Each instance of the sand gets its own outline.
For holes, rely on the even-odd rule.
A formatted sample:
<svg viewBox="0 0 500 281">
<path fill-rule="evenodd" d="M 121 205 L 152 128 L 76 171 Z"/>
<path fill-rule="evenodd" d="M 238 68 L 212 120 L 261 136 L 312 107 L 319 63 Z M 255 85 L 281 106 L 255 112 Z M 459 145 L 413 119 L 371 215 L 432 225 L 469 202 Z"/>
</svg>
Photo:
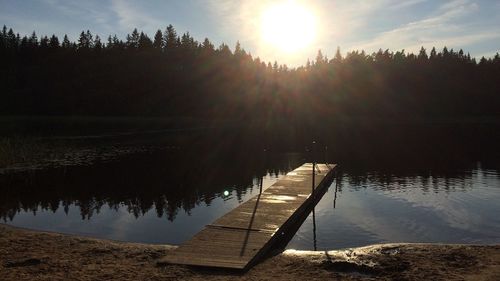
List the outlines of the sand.
<svg viewBox="0 0 500 281">
<path fill-rule="evenodd" d="M 128 243 L 22 229 L 0 224 L 0 280 L 185 280 L 368 280 L 500 280 L 500 245 L 459 245 L 437 244 L 383 244 L 364 247 L 323 252 L 293 251 L 289 250 L 267 258 L 246 272 L 180 266 L 158 263 L 159 259 L 169 254 L 175 247 L 171 246 Z"/>
</svg>

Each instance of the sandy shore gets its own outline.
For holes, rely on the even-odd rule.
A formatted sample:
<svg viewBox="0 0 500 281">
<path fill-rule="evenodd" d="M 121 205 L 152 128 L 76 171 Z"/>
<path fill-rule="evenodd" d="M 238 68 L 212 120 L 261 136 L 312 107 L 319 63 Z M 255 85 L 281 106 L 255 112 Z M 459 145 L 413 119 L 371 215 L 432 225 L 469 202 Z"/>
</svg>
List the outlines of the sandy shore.
<svg viewBox="0 0 500 281">
<path fill-rule="evenodd" d="M 223 270 L 205 269 L 157 263 L 160 258 L 168 254 L 176 247 L 168 246 L 118 242 L 52 233 L 33 231 L 0 225 L 0 280 L 232 280 L 236 279 L 247 280 L 409 280 L 500 280 L 500 245 L 488 246 L 428 244 L 383 244 L 337 251 L 319 252 L 287 251 L 266 259 L 245 273 Z"/>
</svg>

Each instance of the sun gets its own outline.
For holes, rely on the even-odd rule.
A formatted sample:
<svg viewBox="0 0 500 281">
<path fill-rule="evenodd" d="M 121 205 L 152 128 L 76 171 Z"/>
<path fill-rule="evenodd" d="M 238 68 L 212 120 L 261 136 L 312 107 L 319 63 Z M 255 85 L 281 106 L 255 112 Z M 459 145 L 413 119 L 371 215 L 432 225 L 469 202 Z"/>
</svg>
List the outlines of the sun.
<svg viewBox="0 0 500 281">
<path fill-rule="evenodd" d="M 294 53 L 311 45 L 315 38 L 317 29 L 316 22 L 316 18 L 313 12 L 305 6 L 295 1 L 286 1 L 270 5 L 262 10 L 260 25 L 261 31 L 261 40 L 267 45 L 288 53 Z"/>
</svg>

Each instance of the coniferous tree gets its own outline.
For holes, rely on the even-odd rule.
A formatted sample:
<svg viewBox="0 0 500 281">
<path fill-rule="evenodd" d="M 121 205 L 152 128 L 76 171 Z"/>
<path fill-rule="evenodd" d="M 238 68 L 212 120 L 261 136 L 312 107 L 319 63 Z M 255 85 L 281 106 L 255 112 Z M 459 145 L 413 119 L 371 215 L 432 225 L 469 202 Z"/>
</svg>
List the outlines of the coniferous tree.
<svg viewBox="0 0 500 281">
<path fill-rule="evenodd" d="M 156 49 L 160 49 L 164 48 L 163 35 L 161 31 L 162 30 L 157 30 L 154 37 L 153 46 Z"/>
<path fill-rule="evenodd" d="M 206 50 L 207 51 L 214 51 L 214 45 L 210 42 L 208 38 L 205 38 L 202 44 L 202 49 Z"/>
<path fill-rule="evenodd" d="M 65 33 L 62 44 L 61 46 L 63 47 L 61 48 L 68 49 L 71 47 L 71 42 L 69 40 L 67 35 Z"/>
<path fill-rule="evenodd" d="M 433 60 L 437 58 L 437 52 L 435 48 L 436 47 L 433 47 L 430 53 L 429 59 Z"/>
<path fill-rule="evenodd" d="M 29 48 L 30 47 L 29 40 L 27 36 L 23 36 L 20 42 L 20 49 L 23 51 L 27 51 Z"/>
<path fill-rule="evenodd" d="M 46 49 L 49 48 L 49 38 L 46 36 L 42 36 L 40 40 L 40 46 L 42 49 Z"/>
<path fill-rule="evenodd" d="M 29 42 L 31 46 L 31 48 L 36 49 L 34 48 L 38 47 L 38 38 L 35 32 L 36 31 L 33 31 L 30 38 L 29 37 Z"/>
<path fill-rule="evenodd" d="M 422 46 L 419 52 L 418 59 L 421 61 L 426 61 L 428 58 L 428 56 L 425 48 L 423 47 Z"/>
<path fill-rule="evenodd" d="M 342 57 L 340 49 L 340 47 L 337 47 L 336 52 L 333 59 L 332 58 L 332 63 L 337 65 L 341 63 L 342 61 Z"/>
<path fill-rule="evenodd" d="M 445 46 L 443 49 L 441 57 L 446 58 L 447 58 L 451 55 L 450 54 L 447 47 Z"/>
<path fill-rule="evenodd" d="M 87 44 L 87 48 L 93 48 L 94 46 L 94 41 L 93 36 L 90 31 L 91 30 L 87 30 L 86 33 Z"/>
<path fill-rule="evenodd" d="M 172 25 L 168 25 L 170 26 L 167 26 L 166 30 L 163 36 L 163 43 L 167 52 L 175 50 L 178 46 L 177 37 L 177 33 Z"/>
<path fill-rule="evenodd" d="M 125 47 L 125 43 L 118 39 L 117 35 L 115 34 L 112 39 L 113 44 L 112 44 L 114 48 L 119 49 L 121 49 Z"/>
<path fill-rule="evenodd" d="M 18 43 L 16 39 L 16 36 L 12 29 L 9 29 L 6 36 L 6 43 L 7 47 L 12 49 L 16 49 L 18 45 Z"/>
<path fill-rule="evenodd" d="M 60 46 L 58 37 L 57 36 L 53 34 L 50 38 L 49 43 L 49 47 L 52 49 L 56 49 Z"/>
<path fill-rule="evenodd" d="M 99 36 L 100 35 L 96 35 L 94 41 L 94 49 L 99 52 L 100 51 L 103 49 L 103 45 Z"/>
<path fill-rule="evenodd" d="M 6 39 L 7 41 L 7 27 L 4 25 L 1 32 L 0 33 L 0 49 L 6 48 L 7 46 Z"/>
<path fill-rule="evenodd" d="M 149 37 L 145 34 L 142 31 L 139 36 L 138 45 L 139 48 L 142 49 L 148 49 L 153 47 L 153 43 Z"/>
<path fill-rule="evenodd" d="M 235 56 L 240 57 L 244 56 L 245 54 L 244 50 L 241 47 L 241 45 L 239 41 L 238 40 L 235 46 L 235 50 L 234 52 Z"/>
<path fill-rule="evenodd" d="M 78 39 L 78 44 L 77 46 L 79 50 L 87 49 L 90 48 L 90 41 L 87 35 L 83 30 L 80 34 L 79 41 Z"/>
<path fill-rule="evenodd" d="M 315 65 L 320 66 L 325 65 L 328 61 L 328 60 L 323 54 L 321 50 L 318 50 L 315 61 Z"/>
<path fill-rule="evenodd" d="M 112 49 L 113 47 L 113 40 L 111 35 L 109 35 L 107 39 L 106 47 L 109 49 Z"/>
<path fill-rule="evenodd" d="M 126 44 L 127 48 L 137 49 L 139 46 L 139 42 L 140 36 L 136 28 L 132 31 L 132 34 L 127 35 L 127 39 Z"/>
</svg>

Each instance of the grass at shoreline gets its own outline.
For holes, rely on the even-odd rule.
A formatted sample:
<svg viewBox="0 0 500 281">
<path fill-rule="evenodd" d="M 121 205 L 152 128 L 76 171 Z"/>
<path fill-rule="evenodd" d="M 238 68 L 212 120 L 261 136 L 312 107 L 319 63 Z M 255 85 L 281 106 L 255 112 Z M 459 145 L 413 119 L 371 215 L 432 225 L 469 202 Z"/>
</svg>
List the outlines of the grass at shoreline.
<svg viewBox="0 0 500 281">
<path fill-rule="evenodd" d="M 267 129 L 258 124 L 246 123 L 240 120 L 199 120 L 188 117 L 141 117 L 119 116 L 0 116 L 0 169 L 21 163 L 31 164 L 41 160 L 55 163 L 69 152 L 79 150 L 84 153 L 81 148 L 97 150 L 98 147 L 128 144 L 141 144 L 161 141 L 178 145 L 189 139 L 197 144 L 200 136 L 214 136 L 214 140 L 222 135 L 211 132 L 218 130 L 232 137 L 243 136 L 246 144 L 259 143 L 264 137 L 266 146 L 286 150 L 301 150 L 309 141 L 310 135 L 306 134 L 307 122 L 301 128 L 292 128 L 285 123 L 277 123 Z M 421 144 L 427 144 L 429 139 L 435 142 L 431 147 L 438 147 L 443 141 L 452 144 L 446 147 L 460 147 L 460 153 L 480 145 L 495 144 L 500 138 L 500 116 L 464 117 L 459 119 L 430 117 L 406 119 L 392 119 L 363 116 L 334 116 L 314 133 L 330 143 L 332 147 L 340 147 L 359 152 L 361 159 L 374 151 L 388 151 L 379 157 L 393 154 L 395 150 L 408 151 L 407 147 L 413 145 L 414 150 L 431 151 Z M 352 153 L 346 152 L 343 159 L 351 159 Z M 480 153 L 473 150 L 474 155 Z M 370 144 L 364 141 L 370 139 Z M 342 155 L 338 156 L 342 161 Z"/>
<path fill-rule="evenodd" d="M 117 116 L 21 116 L 0 116 L 0 136 L 65 136 L 110 134 L 118 132 L 137 132 L 153 130 L 198 128 L 202 127 L 207 128 L 245 127 L 249 125 L 245 121 L 231 120 L 210 120 L 187 117 L 161 117 Z M 331 121 L 335 124 L 346 126 L 361 124 L 366 124 L 379 126 L 392 125 L 414 125 L 425 126 L 440 125 L 483 126 L 500 126 L 500 116 L 466 116 L 458 118 L 438 117 L 415 117 L 410 119 L 388 118 L 369 116 L 332 116 Z"/>
<path fill-rule="evenodd" d="M 141 132 L 155 130 L 171 130 L 191 128 L 208 127 L 221 127 L 228 126 L 229 122 L 222 120 L 208 121 L 195 119 L 188 117 L 140 117 L 118 116 L 0 116 L 0 136 L 28 136 L 39 137 L 62 136 L 78 136 L 108 134 L 134 132 Z"/>
<path fill-rule="evenodd" d="M 11 137 L 4 137 L 0 139 L 0 168 L 2 168 L 13 165 L 19 163 L 31 162 L 41 157 L 44 150 L 45 150 L 41 144 L 36 142 L 31 138 Z"/>
<path fill-rule="evenodd" d="M 184 127 L 189 128 L 196 124 L 195 120 L 187 118 L 106 117 L 84 116 L 0 116 L 0 170 L 18 165 L 29 166 L 37 165 L 41 162 L 57 162 L 82 149 L 97 150 L 102 147 L 111 147 L 116 143 L 123 143 L 135 135 L 158 131 L 162 132 Z"/>
</svg>

